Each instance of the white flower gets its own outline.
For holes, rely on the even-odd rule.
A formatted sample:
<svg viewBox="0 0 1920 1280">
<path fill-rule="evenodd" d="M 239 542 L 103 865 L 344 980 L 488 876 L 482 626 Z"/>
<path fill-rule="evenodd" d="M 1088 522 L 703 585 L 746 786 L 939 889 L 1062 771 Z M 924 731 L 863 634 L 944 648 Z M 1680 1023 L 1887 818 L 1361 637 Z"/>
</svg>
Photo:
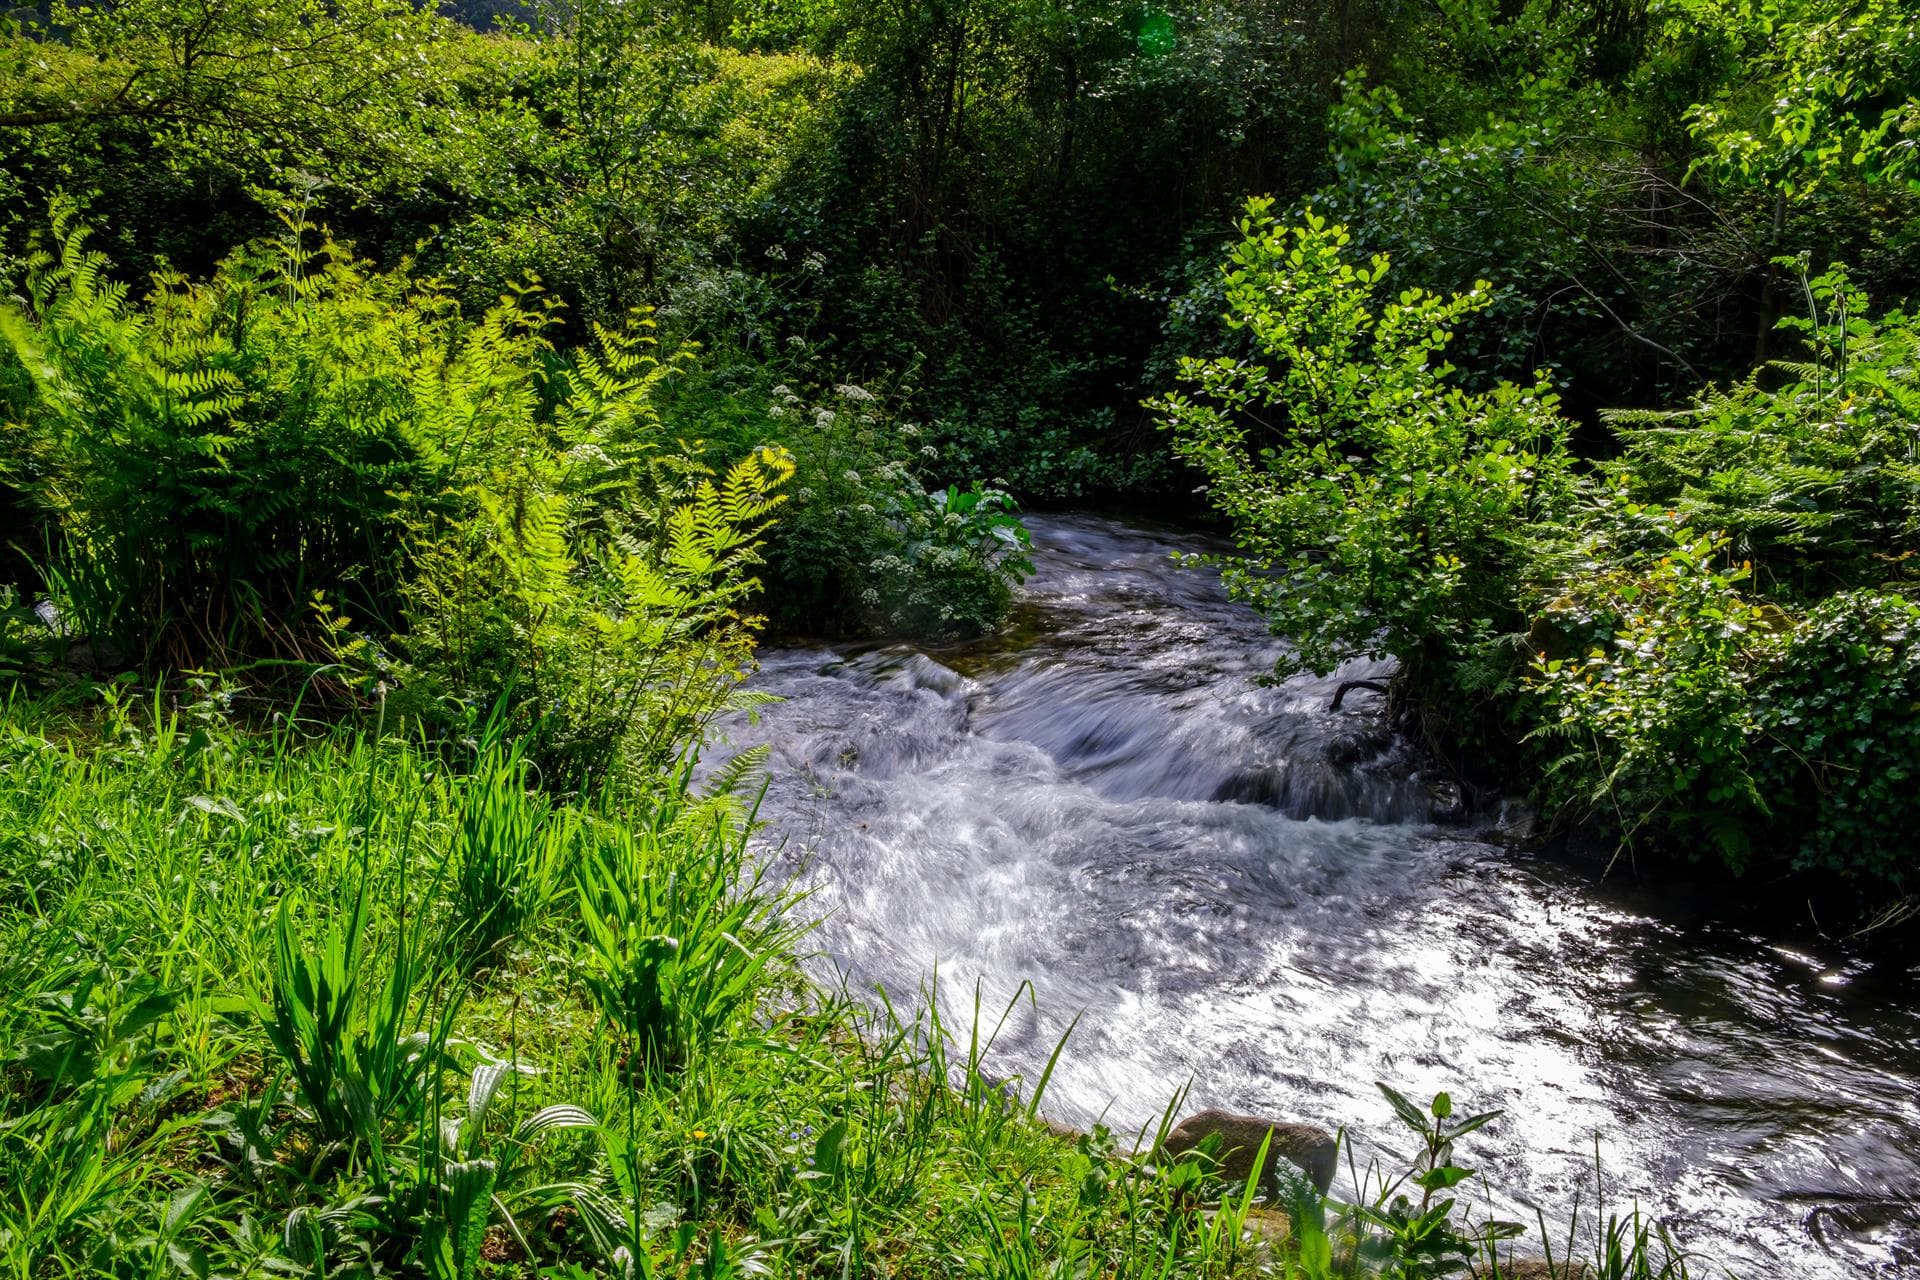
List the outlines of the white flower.
<svg viewBox="0 0 1920 1280">
<path fill-rule="evenodd" d="M 876 397 L 863 387 L 852 383 L 842 383 L 835 386 L 836 393 L 847 399 L 857 402 L 872 402 Z"/>
</svg>

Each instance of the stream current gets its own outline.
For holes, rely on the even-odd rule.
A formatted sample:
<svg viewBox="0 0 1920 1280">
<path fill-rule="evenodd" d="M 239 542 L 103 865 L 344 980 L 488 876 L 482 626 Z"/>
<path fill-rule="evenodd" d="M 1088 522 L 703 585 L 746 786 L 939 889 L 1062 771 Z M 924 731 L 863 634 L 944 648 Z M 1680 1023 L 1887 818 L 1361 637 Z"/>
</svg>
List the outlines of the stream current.
<svg viewBox="0 0 1920 1280">
<path fill-rule="evenodd" d="M 1694 1274 L 1772 1277 L 1920 1276 L 1920 973 L 1872 963 L 1832 942 L 1770 933 L 1721 917 L 1692 897 L 1499 847 L 1472 829 L 1443 827 L 1411 753 L 1382 729 L 1378 696 L 1354 691 L 1338 714 L 1327 709 L 1338 682 L 1386 673 L 1364 668 L 1263 687 L 1280 644 L 1206 572 L 1178 567 L 1170 553 L 1207 548 L 1203 538 L 1091 516 L 1030 516 L 1036 572 L 1006 633 L 949 651 L 857 646 L 766 650 L 756 686 L 786 699 L 726 733 L 729 746 L 771 743 L 766 838 L 811 890 L 818 948 L 854 991 L 883 988 L 897 1006 L 921 1001 L 937 966 L 942 1009 L 964 1028 L 979 987 L 988 1021 L 1029 983 L 986 1066 L 1033 1080 L 1074 1017 L 1080 1018 L 1042 1104 L 1055 1119 L 1133 1134 L 1187 1086 L 1186 1113 L 1208 1105 L 1346 1128 L 1361 1164 L 1409 1152 L 1375 1080 L 1419 1098 L 1447 1088 L 1462 1108 L 1505 1112 L 1459 1153 L 1501 1216 L 1562 1226 L 1570 1205 L 1594 1203 L 1596 1154 L 1609 1208 L 1640 1206 L 1707 1264 Z"/>
</svg>

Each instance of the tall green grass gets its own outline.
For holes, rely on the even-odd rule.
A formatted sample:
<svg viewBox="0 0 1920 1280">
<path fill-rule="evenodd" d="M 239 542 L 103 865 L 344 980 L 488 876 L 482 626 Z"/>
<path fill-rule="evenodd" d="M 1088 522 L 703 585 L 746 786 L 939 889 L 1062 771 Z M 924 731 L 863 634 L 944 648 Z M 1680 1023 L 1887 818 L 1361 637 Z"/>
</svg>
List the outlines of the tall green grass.
<svg viewBox="0 0 1920 1280">
<path fill-rule="evenodd" d="M 209 698 L 134 698 L 113 692 L 88 711 L 15 701 L 0 716 L 0 1277 L 675 1276 L 1298 1277 L 1419 1274 L 1378 1224 L 1392 1212 L 1391 1188 L 1349 1205 L 1302 1191 L 1293 1205 L 1265 1206 L 1214 1177 L 1208 1148 L 1158 1168 L 1144 1157 L 1176 1117 L 1173 1099 L 1157 1133 L 1056 1138 L 1038 1119 L 1054 1062 L 1031 1081 L 996 1079 L 989 1069 L 1003 1012 L 976 1006 L 966 1027 L 948 1024 L 930 990 L 916 1013 L 817 987 L 794 964 L 805 938 L 795 897 L 754 865 L 739 804 L 670 787 L 565 801 L 541 794 L 512 744 L 485 741 L 462 769 L 398 736 L 287 720 L 242 731 Z M 1685 1275 L 1630 1266 L 1661 1244 L 1614 1227 L 1625 1261 L 1604 1276 Z"/>
</svg>

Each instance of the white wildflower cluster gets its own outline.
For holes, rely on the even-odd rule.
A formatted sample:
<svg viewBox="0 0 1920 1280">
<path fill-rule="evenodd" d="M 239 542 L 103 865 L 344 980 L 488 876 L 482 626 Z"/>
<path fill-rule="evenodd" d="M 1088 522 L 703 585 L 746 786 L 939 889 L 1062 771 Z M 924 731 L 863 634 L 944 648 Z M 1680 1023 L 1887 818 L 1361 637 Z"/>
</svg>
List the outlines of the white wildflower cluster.
<svg viewBox="0 0 1920 1280">
<path fill-rule="evenodd" d="M 824 272 L 827 266 L 827 261 L 824 255 L 817 251 L 811 251 L 803 257 L 801 263 L 802 269 L 810 273 L 819 274 Z"/>
<path fill-rule="evenodd" d="M 772 388 L 770 393 L 772 400 L 768 410 L 769 417 L 782 420 L 799 407 L 801 403 L 800 397 L 786 384 L 778 384 Z"/>
<path fill-rule="evenodd" d="M 836 385 L 834 389 L 837 394 L 846 399 L 858 403 L 867 403 L 876 400 L 874 394 L 858 384 L 852 383 L 842 383 Z"/>
<path fill-rule="evenodd" d="M 765 251 L 765 257 L 771 261 L 784 262 L 789 258 L 785 247 L 776 243 L 767 247 Z"/>
</svg>

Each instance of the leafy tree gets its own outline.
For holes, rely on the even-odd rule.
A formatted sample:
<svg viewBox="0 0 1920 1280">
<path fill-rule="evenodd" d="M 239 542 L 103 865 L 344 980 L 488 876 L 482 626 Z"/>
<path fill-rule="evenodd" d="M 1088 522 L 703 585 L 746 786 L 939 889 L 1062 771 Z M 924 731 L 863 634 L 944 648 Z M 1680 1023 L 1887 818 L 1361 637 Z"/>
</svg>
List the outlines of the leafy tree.
<svg viewBox="0 0 1920 1280">
<path fill-rule="evenodd" d="M 445 40 L 449 27 L 428 10 L 401 0 L 280 0 L 248 7 L 225 0 L 145 0 L 103 5 L 54 0 L 41 32 L 7 38 L 0 50 L 12 73 L 0 77 L 0 130 L 131 120 L 248 173 L 288 173 L 307 166 L 343 182 L 408 145 L 414 102 L 436 88 L 436 46 Z"/>
<path fill-rule="evenodd" d="M 1821 184 L 1853 178 L 1920 185 L 1920 14 L 1898 0 L 1766 0 L 1752 5 L 1731 5 L 1715 0 L 1691 0 L 1675 7 L 1669 22 L 1718 27 L 1736 50 L 1741 72 L 1690 110 L 1693 133 L 1708 148 L 1708 162 L 1742 178 L 1796 197 L 1810 193 Z"/>
</svg>

